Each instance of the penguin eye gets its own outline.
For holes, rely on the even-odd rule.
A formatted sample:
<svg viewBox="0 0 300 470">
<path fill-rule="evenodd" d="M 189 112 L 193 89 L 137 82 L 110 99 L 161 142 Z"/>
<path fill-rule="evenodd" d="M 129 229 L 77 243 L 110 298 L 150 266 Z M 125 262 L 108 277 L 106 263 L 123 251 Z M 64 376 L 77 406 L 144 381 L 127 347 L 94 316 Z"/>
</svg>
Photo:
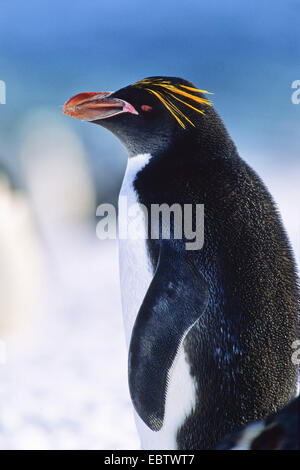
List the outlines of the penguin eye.
<svg viewBox="0 0 300 470">
<path fill-rule="evenodd" d="M 151 111 L 152 109 L 152 107 L 148 105 L 142 105 L 141 108 L 142 111 L 147 112 Z"/>
</svg>

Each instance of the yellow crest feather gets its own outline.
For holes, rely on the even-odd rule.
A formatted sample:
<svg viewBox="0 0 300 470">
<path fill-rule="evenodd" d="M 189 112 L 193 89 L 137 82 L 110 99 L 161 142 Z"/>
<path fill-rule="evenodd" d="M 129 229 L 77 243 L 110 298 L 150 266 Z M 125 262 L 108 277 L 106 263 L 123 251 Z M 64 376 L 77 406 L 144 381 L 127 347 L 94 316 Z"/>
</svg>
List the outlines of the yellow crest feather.
<svg viewBox="0 0 300 470">
<path fill-rule="evenodd" d="M 211 106 L 211 101 L 194 94 L 195 93 L 200 93 L 211 94 L 210 92 L 181 84 L 175 85 L 167 80 L 156 78 L 152 79 L 144 79 L 131 85 L 133 86 L 143 88 L 157 97 L 174 117 L 180 125 L 181 127 L 185 128 L 186 126 L 182 119 L 184 119 L 190 124 L 195 127 L 195 124 L 178 108 L 173 101 L 174 99 L 201 114 L 205 115 L 204 111 L 181 99 L 183 97 L 200 104 Z M 176 95 L 180 95 L 180 98 Z"/>
</svg>

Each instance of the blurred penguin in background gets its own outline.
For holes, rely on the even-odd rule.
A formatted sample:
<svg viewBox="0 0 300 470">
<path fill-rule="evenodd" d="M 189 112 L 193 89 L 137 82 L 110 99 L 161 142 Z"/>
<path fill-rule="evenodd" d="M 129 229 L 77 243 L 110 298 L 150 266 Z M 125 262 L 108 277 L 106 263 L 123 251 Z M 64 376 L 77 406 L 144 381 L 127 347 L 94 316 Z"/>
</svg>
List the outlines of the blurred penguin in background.
<svg viewBox="0 0 300 470">
<path fill-rule="evenodd" d="M 61 237 L 61 231 L 71 229 L 73 237 L 76 227 L 82 227 L 94 221 L 96 209 L 96 198 L 92 179 L 87 162 L 87 157 L 83 144 L 70 127 L 57 118 L 56 114 L 44 108 L 33 110 L 24 121 L 22 130 L 23 134 L 22 143 L 20 150 L 20 157 L 30 196 L 44 236 L 49 243 L 52 235 L 56 238 L 57 232 Z"/>
<path fill-rule="evenodd" d="M 32 331 L 41 299 L 43 273 L 41 251 L 35 223 L 30 203 L 25 191 L 16 183 L 5 167 L 1 163 L 0 168 L 0 340 L 5 342 L 9 340 L 20 340 Z"/>
<path fill-rule="evenodd" d="M 285 407 L 277 413 L 273 414 L 264 420 L 248 424 L 241 429 L 230 434 L 217 446 L 216 450 L 299 450 L 299 428 L 300 396 L 293 400 Z"/>
</svg>

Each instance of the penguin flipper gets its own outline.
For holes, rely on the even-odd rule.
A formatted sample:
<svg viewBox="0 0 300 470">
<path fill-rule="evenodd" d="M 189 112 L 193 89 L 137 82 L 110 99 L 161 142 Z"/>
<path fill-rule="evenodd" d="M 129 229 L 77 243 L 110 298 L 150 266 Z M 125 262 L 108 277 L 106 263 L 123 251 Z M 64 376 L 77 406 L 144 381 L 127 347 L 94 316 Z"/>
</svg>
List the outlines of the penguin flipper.
<svg viewBox="0 0 300 470">
<path fill-rule="evenodd" d="M 151 430 L 156 431 L 160 430 L 163 424 L 165 403 L 168 383 L 168 374 L 176 356 L 179 347 L 186 334 L 205 311 L 209 300 L 209 293 L 207 284 L 202 276 L 192 263 L 188 263 L 187 259 L 176 252 L 172 252 L 170 247 L 164 247 L 161 251 L 156 271 L 137 316 L 130 341 L 128 370 L 129 378 L 129 387 L 132 401 L 139 416 Z"/>
</svg>

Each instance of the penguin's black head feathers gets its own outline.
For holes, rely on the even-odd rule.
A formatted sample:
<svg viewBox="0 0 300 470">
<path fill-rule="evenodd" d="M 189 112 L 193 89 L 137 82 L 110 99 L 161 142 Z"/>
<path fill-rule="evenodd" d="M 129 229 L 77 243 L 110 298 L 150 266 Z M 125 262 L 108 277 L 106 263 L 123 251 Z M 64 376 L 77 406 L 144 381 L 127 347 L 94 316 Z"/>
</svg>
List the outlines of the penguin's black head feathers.
<svg viewBox="0 0 300 470">
<path fill-rule="evenodd" d="M 65 104 L 63 112 L 68 115 L 80 119 L 96 123 L 112 131 L 125 145 L 131 155 L 142 153 L 154 153 L 166 149 L 170 144 L 179 139 L 200 128 L 211 104 L 205 95 L 206 91 L 200 90 L 188 81 L 174 77 L 149 77 L 114 92 L 103 92 L 83 93 L 73 97 Z"/>
</svg>

